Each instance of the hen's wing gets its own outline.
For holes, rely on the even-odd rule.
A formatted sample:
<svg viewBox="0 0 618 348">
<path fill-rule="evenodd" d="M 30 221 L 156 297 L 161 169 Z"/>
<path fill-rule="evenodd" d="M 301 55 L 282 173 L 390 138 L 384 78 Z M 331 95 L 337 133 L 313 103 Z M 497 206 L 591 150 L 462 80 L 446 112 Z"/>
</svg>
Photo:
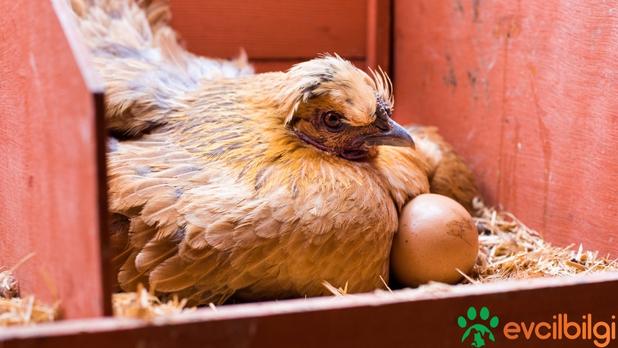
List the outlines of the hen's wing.
<svg viewBox="0 0 618 348">
<path fill-rule="evenodd" d="M 167 1 L 147 0 L 138 1 L 130 0 L 123 1 L 111 0 L 70 0 L 76 19 L 76 23 L 92 55 L 94 64 L 105 82 L 106 122 L 110 130 L 127 135 L 136 135 L 149 128 L 165 122 L 165 117 L 175 109 L 183 106 L 182 98 L 185 94 L 198 88 L 201 81 L 225 77 L 236 77 L 253 73 L 244 54 L 234 61 L 212 59 L 195 56 L 179 45 L 175 32 L 168 25 L 170 17 Z"/>
<path fill-rule="evenodd" d="M 278 262 L 288 257 L 286 248 L 272 247 L 296 225 L 291 220 L 296 216 L 289 203 L 274 190 L 260 198 L 255 190 L 238 177 L 238 173 L 217 162 L 210 163 L 206 166 L 164 134 L 149 134 L 138 140 L 124 141 L 112 145 L 109 158 L 109 177 L 110 209 L 118 219 L 126 222 L 125 227 L 116 229 L 117 243 L 115 250 L 125 250 L 114 257 L 116 262 L 122 264 L 118 279 L 122 289 L 131 290 L 140 282 L 148 284 L 161 292 L 191 295 L 196 302 L 221 302 L 235 291 L 249 286 L 260 277 L 268 279 Z"/>
<path fill-rule="evenodd" d="M 416 144 L 416 149 L 427 160 L 430 169 L 428 175 L 430 183 L 430 192 L 444 195 L 454 199 L 464 206 L 467 210 L 472 212 L 472 200 L 478 193 L 473 174 L 460 156 L 456 154 L 452 147 L 439 135 L 437 128 L 433 127 L 412 126 L 407 128 L 413 136 Z"/>
<path fill-rule="evenodd" d="M 178 143 L 178 139 L 158 131 L 138 139 L 112 144 L 109 154 L 109 177 L 110 209 L 119 221 L 125 221 L 125 229 L 117 228 L 115 240 L 123 244 L 113 249 L 123 252 L 116 256 L 116 262 L 120 264 L 119 283 L 124 290 L 133 290 L 139 281 L 162 292 L 177 294 L 200 303 L 221 302 L 237 291 L 250 298 L 281 298 L 306 295 L 314 296 L 326 292 L 321 283 L 324 274 L 339 275 L 342 265 L 359 265 L 345 272 L 350 278 L 350 290 L 367 291 L 368 283 L 354 283 L 355 272 L 365 272 L 366 268 L 377 269 L 388 264 L 382 259 L 375 260 L 379 265 L 367 265 L 364 237 L 377 249 L 390 247 L 391 234 L 385 233 L 377 237 L 366 229 L 391 230 L 396 219 L 375 212 L 364 193 L 348 181 L 358 180 L 354 175 L 345 176 L 343 171 L 319 167 L 319 163 L 304 162 L 299 172 L 314 173 L 328 169 L 322 176 L 337 178 L 327 185 L 339 185 L 325 190 L 325 185 L 296 185 L 296 181 L 290 179 L 290 172 L 282 169 L 287 163 L 262 158 L 256 175 L 239 168 L 232 168 L 230 163 L 211 159 L 207 162 Z M 380 214 L 382 218 L 372 217 L 373 224 L 369 226 L 361 219 L 351 220 L 339 212 L 354 210 L 370 215 Z M 369 192 L 378 190 L 379 182 L 367 181 Z M 339 211 L 334 211 L 325 202 L 339 202 Z"/>
</svg>

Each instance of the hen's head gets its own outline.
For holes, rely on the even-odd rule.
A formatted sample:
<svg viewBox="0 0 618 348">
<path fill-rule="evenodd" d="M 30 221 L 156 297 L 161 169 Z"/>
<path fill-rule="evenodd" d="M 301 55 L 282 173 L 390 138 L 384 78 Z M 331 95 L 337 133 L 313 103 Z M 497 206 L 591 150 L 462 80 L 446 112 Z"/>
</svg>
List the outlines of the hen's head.
<svg viewBox="0 0 618 348">
<path fill-rule="evenodd" d="M 302 141 L 320 150 L 334 154 L 348 160 L 362 160 L 372 156 L 376 153 L 375 147 L 379 145 L 404 146 L 414 147 L 414 142 L 407 131 L 391 119 L 393 106 L 392 85 L 386 74 L 381 71 L 372 73 L 372 77 L 338 56 L 327 56 L 295 65 L 288 72 L 292 86 L 286 89 L 288 94 L 282 97 L 289 111 L 285 120 L 285 126 Z"/>
</svg>

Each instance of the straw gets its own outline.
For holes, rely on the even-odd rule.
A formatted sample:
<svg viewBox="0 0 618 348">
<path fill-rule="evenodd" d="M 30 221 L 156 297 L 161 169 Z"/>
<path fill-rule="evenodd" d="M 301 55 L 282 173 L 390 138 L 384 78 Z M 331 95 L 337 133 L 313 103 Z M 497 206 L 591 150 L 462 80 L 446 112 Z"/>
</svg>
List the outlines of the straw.
<svg viewBox="0 0 618 348">
<path fill-rule="evenodd" d="M 588 251 L 581 244 L 577 246 L 557 247 L 544 240 L 538 232 L 528 227 L 509 212 L 486 206 L 478 197 L 473 203 L 476 214 L 474 218 L 479 234 L 479 255 L 475 266 L 470 274 L 465 274 L 459 270 L 463 278 L 459 285 L 450 285 L 432 282 L 416 289 L 420 291 L 447 291 L 451 286 L 480 284 L 510 279 L 565 276 L 606 271 L 618 271 L 618 264 L 617 260 L 599 256 L 598 252 Z M 58 305 L 46 306 L 35 300 L 33 296 L 19 297 L 19 287 L 12 274 L 13 269 L 0 272 L 0 326 L 32 324 L 58 319 Z M 157 318 L 192 311 L 196 308 L 186 308 L 187 299 L 179 300 L 176 296 L 164 302 L 151 291 L 140 285 L 135 292 L 117 293 L 113 295 L 114 316 L 140 319 L 149 321 Z M 334 296 L 346 296 L 348 292 L 348 284 L 338 288 L 323 280 L 322 285 Z M 218 308 L 212 303 L 208 305 L 214 312 Z M 387 283 L 381 278 L 384 287 L 390 291 Z"/>
</svg>

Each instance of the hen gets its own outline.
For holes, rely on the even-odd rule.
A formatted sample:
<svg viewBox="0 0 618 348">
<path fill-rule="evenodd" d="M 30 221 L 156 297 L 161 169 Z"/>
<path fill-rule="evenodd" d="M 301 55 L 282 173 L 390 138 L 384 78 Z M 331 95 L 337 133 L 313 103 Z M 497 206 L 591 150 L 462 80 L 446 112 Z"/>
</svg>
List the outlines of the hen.
<svg viewBox="0 0 618 348">
<path fill-rule="evenodd" d="M 433 129 L 415 128 L 417 151 L 410 134 L 391 119 L 393 103 L 391 83 L 383 72 L 367 74 L 338 56 L 326 56 L 298 64 L 286 72 L 253 74 L 245 59 L 222 61 L 196 57 L 178 45 L 175 34 L 168 25 L 169 13 L 166 4 L 158 1 L 125 2 L 98 0 L 75 0 L 71 2 L 81 32 L 106 85 L 106 124 L 118 140 L 111 138 L 108 153 L 108 179 L 114 260 L 119 265 L 118 281 L 122 289 L 133 290 L 139 282 L 148 284 L 162 294 L 177 294 L 198 303 L 222 302 L 231 297 L 249 300 L 324 295 L 323 280 L 352 292 L 370 291 L 383 286 L 380 277 L 387 279 L 391 240 L 398 226 L 398 210 L 413 197 L 430 190 L 452 196 L 467 206 L 476 192 L 468 169 Z"/>
</svg>

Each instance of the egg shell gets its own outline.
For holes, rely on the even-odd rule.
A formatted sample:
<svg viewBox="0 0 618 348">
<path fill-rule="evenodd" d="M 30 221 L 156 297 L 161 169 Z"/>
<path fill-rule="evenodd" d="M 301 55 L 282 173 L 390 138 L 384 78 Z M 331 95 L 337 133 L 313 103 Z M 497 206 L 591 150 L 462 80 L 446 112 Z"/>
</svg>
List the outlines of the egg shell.
<svg viewBox="0 0 618 348">
<path fill-rule="evenodd" d="M 465 273 L 470 272 L 476 261 L 479 249 L 478 240 L 478 233 L 471 216 L 465 208 L 454 200 L 448 197 L 436 194 L 421 194 L 405 205 L 400 215 L 399 229 L 394 238 L 391 253 L 391 272 L 399 282 L 406 286 L 414 286 L 432 281 L 448 283 L 455 283 L 463 278 L 456 268 Z"/>
</svg>

